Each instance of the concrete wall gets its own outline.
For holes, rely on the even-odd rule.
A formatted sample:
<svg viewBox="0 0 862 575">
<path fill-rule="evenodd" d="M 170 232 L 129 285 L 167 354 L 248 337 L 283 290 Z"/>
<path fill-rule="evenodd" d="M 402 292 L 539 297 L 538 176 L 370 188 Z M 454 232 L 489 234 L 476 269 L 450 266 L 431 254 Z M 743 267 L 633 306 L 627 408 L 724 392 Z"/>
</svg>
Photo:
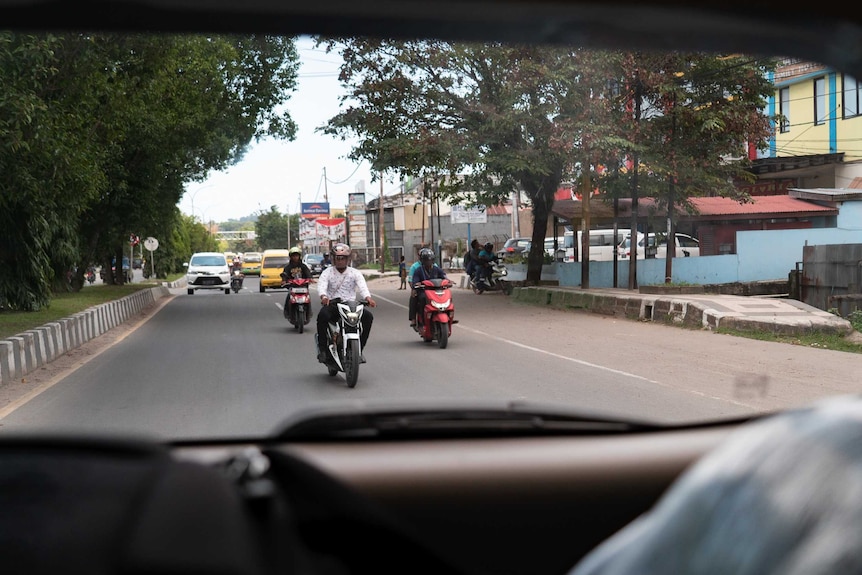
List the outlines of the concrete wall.
<svg viewBox="0 0 862 575">
<path fill-rule="evenodd" d="M 818 229 L 745 231 L 737 232 L 737 254 L 683 258 L 674 258 L 672 268 L 672 281 L 676 283 L 713 284 L 787 279 L 789 274 L 802 259 L 803 247 L 807 245 L 850 244 L 862 243 L 862 229 L 818 228 Z M 665 260 L 661 259 L 637 260 L 638 285 L 660 284 L 665 282 Z M 590 262 L 590 288 L 613 287 L 613 262 Z M 581 284 L 581 263 L 558 263 L 556 275 L 560 286 L 577 286 Z M 629 264 L 627 260 L 619 260 L 617 287 L 627 287 Z"/>
<path fill-rule="evenodd" d="M 159 299 L 170 294 L 166 285 L 143 290 L 118 300 L 96 306 L 74 315 L 16 335 L 0 341 L 0 385 L 19 380 L 29 373 L 49 363 L 60 356 L 99 336 L 136 315 Z"/>
</svg>

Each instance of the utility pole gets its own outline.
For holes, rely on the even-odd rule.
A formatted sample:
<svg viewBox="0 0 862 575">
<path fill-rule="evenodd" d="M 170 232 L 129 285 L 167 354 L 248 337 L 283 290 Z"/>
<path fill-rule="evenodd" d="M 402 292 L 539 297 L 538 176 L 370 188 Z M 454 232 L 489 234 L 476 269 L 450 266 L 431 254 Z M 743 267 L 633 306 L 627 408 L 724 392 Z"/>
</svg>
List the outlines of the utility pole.
<svg viewBox="0 0 862 575">
<path fill-rule="evenodd" d="M 323 169 L 324 187 L 324 199 L 328 204 L 328 189 L 327 182 L 326 169 L 324 165 Z"/>
<path fill-rule="evenodd" d="M 385 273 L 385 256 L 384 252 L 385 246 L 385 236 L 384 213 L 384 205 L 383 201 L 384 197 L 383 180 L 382 172 L 379 172 L 380 184 L 380 192 L 378 200 L 379 206 L 379 219 L 380 241 L 380 269 L 381 273 Z"/>
</svg>

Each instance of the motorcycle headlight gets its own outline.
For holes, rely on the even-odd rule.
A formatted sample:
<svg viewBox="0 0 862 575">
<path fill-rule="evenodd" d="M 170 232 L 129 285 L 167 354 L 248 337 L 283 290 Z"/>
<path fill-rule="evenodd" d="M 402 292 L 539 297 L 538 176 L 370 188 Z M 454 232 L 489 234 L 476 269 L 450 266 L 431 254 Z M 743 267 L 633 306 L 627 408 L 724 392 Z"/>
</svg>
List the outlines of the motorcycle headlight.
<svg viewBox="0 0 862 575">
<path fill-rule="evenodd" d="M 448 308 L 451 300 L 447 300 L 443 302 L 432 302 L 435 308 L 442 311 Z"/>
</svg>

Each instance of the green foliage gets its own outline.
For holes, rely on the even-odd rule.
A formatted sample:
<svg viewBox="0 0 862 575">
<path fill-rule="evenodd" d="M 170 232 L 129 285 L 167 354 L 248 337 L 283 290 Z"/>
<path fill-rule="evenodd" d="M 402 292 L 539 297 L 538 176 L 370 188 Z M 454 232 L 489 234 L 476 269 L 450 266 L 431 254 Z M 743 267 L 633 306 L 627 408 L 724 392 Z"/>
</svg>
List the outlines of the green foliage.
<svg viewBox="0 0 862 575">
<path fill-rule="evenodd" d="M 340 51 L 344 60 L 340 75 L 349 93 L 343 98 L 342 109 L 321 131 L 343 138 L 355 136 L 359 141 L 350 154 L 353 159 L 369 161 L 375 171 L 390 171 L 437 181 L 440 194 L 453 202 L 494 205 L 507 201 L 514 190 L 523 190 L 532 205 L 534 224 L 528 276 L 538 279 L 542 262 L 541 247 L 555 193 L 562 182 L 589 179 L 588 187 L 599 187 L 607 200 L 629 194 L 632 176 L 625 169 L 627 160 L 637 154 L 643 167 L 639 195 L 649 195 L 675 205 L 684 195 L 733 194 L 732 178 L 747 178 L 744 160 L 729 162 L 725 158 L 741 156 L 748 141 L 762 147 L 770 133 L 769 119 L 761 113 L 771 87 L 765 72 L 772 63 L 753 59 L 724 58 L 697 53 L 654 55 L 580 50 L 562 47 L 465 44 L 436 41 L 396 41 L 352 39 L 342 42 L 326 41 L 327 49 Z M 635 120 L 632 103 L 637 95 L 644 113 Z"/>
<path fill-rule="evenodd" d="M 268 249 L 288 249 L 293 246 L 289 244 L 288 237 L 288 224 L 290 220 L 290 216 L 281 213 L 276 206 L 271 206 L 270 211 L 259 214 L 255 227 L 257 241 L 261 251 Z M 290 238 L 297 244 L 297 235 L 290 233 Z"/>
<path fill-rule="evenodd" d="M 60 34 L 0 34 L 0 231 L 0 307 L 34 311 L 48 304 L 52 292 L 80 288 L 82 270 L 92 262 L 110 268 L 111 259 L 129 253 L 128 236 L 155 237 L 161 241 L 156 260 L 157 276 L 172 272 L 197 248 L 216 246 L 201 225 L 182 221 L 176 209 L 185 182 L 204 179 L 210 170 L 223 168 L 240 159 L 249 142 L 264 136 L 293 139 L 297 128 L 282 104 L 295 88 L 298 59 L 292 39 L 265 36 Z M 76 267 L 80 271 L 71 284 L 66 279 L 66 271 Z"/>
</svg>

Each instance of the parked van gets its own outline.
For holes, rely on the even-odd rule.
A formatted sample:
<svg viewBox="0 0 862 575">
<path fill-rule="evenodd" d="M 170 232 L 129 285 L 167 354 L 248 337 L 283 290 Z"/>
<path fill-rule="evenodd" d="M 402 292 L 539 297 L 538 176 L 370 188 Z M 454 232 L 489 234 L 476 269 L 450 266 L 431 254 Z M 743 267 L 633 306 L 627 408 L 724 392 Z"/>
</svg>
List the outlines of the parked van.
<svg viewBox="0 0 862 575">
<path fill-rule="evenodd" d="M 270 249 L 264 251 L 261 260 L 260 285 L 259 290 L 262 294 L 266 288 L 280 288 L 282 284 L 280 274 L 289 261 L 289 251 L 286 249 Z"/>
<path fill-rule="evenodd" d="M 612 261 L 614 258 L 614 253 L 617 249 L 619 242 L 628 234 L 623 230 L 617 230 L 617 242 L 614 242 L 614 229 L 594 229 L 589 231 L 589 238 L 590 246 L 589 261 Z M 577 240 L 575 240 L 575 233 L 571 231 L 566 231 L 564 237 L 565 255 L 564 262 L 570 262 L 581 261 L 580 258 L 575 259 L 575 241 L 577 241 L 578 252 L 580 252 L 582 241 L 582 231 L 577 231 Z"/>
<path fill-rule="evenodd" d="M 676 233 L 676 248 L 674 257 L 694 257 L 700 255 L 699 242 L 697 239 L 686 234 Z M 656 259 L 665 259 L 667 254 L 667 238 L 666 234 L 659 232 L 658 234 L 654 233 L 650 233 L 647 240 L 650 247 L 656 247 Z M 620 260 L 629 258 L 631 254 L 631 249 L 630 234 L 626 233 L 626 237 L 620 244 L 618 250 Z M 637 259 L 644 259 L 645 255 L 644 250 L 644 234 L 639 232 L 638 237 Z M 656 245 L 656 238 L 658 238 L 658 244 Z"/>
</svg>

